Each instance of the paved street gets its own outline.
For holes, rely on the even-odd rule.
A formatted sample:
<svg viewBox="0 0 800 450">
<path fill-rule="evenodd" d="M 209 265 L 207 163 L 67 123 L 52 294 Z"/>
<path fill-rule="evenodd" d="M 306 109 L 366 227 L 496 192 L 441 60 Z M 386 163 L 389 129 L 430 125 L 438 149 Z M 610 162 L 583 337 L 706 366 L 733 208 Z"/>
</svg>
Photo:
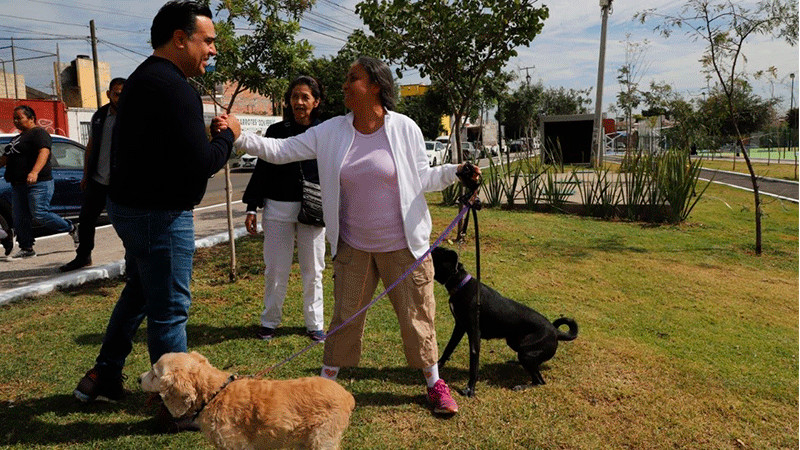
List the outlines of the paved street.
<svg viewBox="0 0 800 450">
<path fill-rule="evenodd" d="M 110 224 L 97 228 L 96 247 L 93 253 L 93 265 L 82 270 L 66 274 L 60 273 L 57 268 L 76 256 L 71 238 L 66 233 L 37 238 L 35 248 L 37 257 L 21 260 L 0 260 L 0 305 L 27 296 L 47 293 L 58 287 L 75 286 L 88 281 L 118 276 L 124 268 L 124 253 L 121 242 Z M 198 246 L 208 246 L 228 241 L 227 209 L 225 203 L 225 174 L 221 171 L 210 180 L 207 192 L 201 205 L 195 209 L 195 234 Z M 230 173 L 233 190 L 233 221 L 237 237 L 244 235 L 244 208 L 240 199 L 252 172 L 235 170 Z M 761 179 L 760 184 L 761 193 L 776 196 L 794 202 L 798 202 L 798 183 L 771 179 Z M 714 181 L 746 189 L 750 187 L 749 176 L 717 171 Z M 567 201 L 580 201 L 575 192 Z M 704 172 L 703 177 L 711 178 L 711 174 Z"/>
<path fill-rule="evenodd" d="M 91 280 L 111 277 L 119 275 L 123 268 L 124 248 L 111 225 L 104 225 L 97 228 L 95 248 L 92 255 L 93 265 L 79 271 L 63 274 L 57 268 L 75 257 L 75 250 L 71 238 L 65 233 L 37 238 L 35 246 L 37 257 L 19 260 L 0 259 L 0 305 L 22 296 L 45 293 L 51 291 L 57 286 L 77 285 Z M 227 241 L 227 209 L 225 203 L 225 173 L 221 171 L 209 181 L 207 192 L 201 205 L 195 209 L 195 236 L 202 246 Z M 244 208 L 240 200 L 243 192 L 252 172 L 234 170 L 230 173 L 233 187 L 233 222 L 240 236 L 244 234 Z"/>
</svg>

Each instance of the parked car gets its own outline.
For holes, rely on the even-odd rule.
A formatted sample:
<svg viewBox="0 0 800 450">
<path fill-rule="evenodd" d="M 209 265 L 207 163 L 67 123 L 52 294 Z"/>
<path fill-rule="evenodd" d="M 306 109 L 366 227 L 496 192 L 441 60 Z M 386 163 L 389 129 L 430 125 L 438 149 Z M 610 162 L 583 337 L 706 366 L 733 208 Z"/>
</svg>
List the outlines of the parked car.
<svg viewBox="0 0 800 450">
<path fill-rule="evenodd" d="M 463 159 L 477 160 L 481 157 L 481 152 L 475 148 L 471 142 L 462 142 L 461 145 L 462 151 L 462 155 Z"/>
<path fill-rule="evenodd" d="M 52 135 L 51 161 L 54 184 L 54 193 L 51 203 L 51 209 L 63 217 L 78 218 L 82 202 L 82 192 L 80 185 L 83 175 L 85 147 L 81 144 L 67 137 L 56 135 Z M 8 233 L 12 225 L 11 186 L 4 178 L 5 166 L 0 171 L 0 226 Z M 4 147 L 10 143 L 15 134 L 0 134 L 0 148 Z M 42 230 L 34 228 L 36 234 Z"/>
<path fill-rule="evenodd" d="M 255 168 L 258 158 L 245 153 L 240 157 L 238 165 L 239 168 Z"/>
<path fill-rule="evenodd" d="M 435 166 L 441 164 L 445 161 L 446 156 L 445 147 L 441 142 L 437 141 L 425 141 L 426 149 L 426 153 L 428 160 L 430 166 Z"/>
</svg>

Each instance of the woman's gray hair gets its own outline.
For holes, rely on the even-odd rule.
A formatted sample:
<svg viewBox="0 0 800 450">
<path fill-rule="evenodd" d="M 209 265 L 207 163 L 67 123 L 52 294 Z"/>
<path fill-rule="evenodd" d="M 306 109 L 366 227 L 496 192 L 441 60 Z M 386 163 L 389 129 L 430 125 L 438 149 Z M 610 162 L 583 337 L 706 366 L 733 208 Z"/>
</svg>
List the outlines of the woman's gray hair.
<svg viewBox="0 0 800 450">
<path fill-rule="evenodd" d="M 366 56 L 360 56 L 354 63 L 363 67 L 368 75 L 371 82 L 379 86 L 380 90 L 380 99 L 384 108 L 388 110 L 395 110 L 396 102 L 395 86 L 391 70 L 386 63 L 378 59 Z"/>
</svg>

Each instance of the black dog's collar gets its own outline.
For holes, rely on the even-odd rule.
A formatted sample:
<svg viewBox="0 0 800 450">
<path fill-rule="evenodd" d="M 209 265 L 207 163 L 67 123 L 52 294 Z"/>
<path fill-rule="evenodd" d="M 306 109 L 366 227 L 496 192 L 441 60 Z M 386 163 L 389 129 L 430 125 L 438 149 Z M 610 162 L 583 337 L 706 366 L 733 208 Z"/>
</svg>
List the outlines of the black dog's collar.
<svg viewBox="0 0 800 450">
<path fill-rule="evenodd" d="M 459 283 L 457 286 L 450 288 L 452 287 L 447 287 L 447 284 L 449 284 L 450 280 L 445 284 L 450 295 L 454 294 L 463 288 L 472 278 L 471 274 L 467 274 Z"/>
<path fill-rule="evenodd" d="M 192 421 L 194 422 L 207 405 L 221 392 L 231 383 L 238 378 L 235 374 L 231 374 L 227 379 L 222 385 L 217 392 L 213 394 L 211 398 L 206 402 L 202 403 L 201 407 L 198 409 L 192 417 Z"/>
</svg>

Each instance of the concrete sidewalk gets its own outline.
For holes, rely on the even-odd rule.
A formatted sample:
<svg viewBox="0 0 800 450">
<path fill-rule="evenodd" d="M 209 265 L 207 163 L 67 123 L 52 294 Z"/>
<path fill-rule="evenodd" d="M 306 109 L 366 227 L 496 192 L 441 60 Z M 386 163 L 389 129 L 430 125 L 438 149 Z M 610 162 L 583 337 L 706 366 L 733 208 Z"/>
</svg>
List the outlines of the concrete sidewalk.
<svg viewBox="0 0 800 450">
<path fill-rule="evenodd" d="M 72 260 L 75 256 L 75 249 L 71 237 L 65 233 L 37 238 L 34 248 L 38 256 L 25 259 L 10 259 L 0 257 L 0 305 L 23 298 L 47 293 L 57 289 L 75 286 L 94 280 L 117 277 L 124 273 L 124 247 L 110 224 L 97 227 L 94 252 L 92 254 L 93 265 L 73 272 L 63 273 L 58 270 L 60 266 Z M 194 213 L 196 247 L 206 247 L 228 241 L 228 227 L 225 203 L 211 206 L 195 208 Z M 234 202 L 233 221 L 237 238 L 246 234 L 243 224 L 245 215 L 239 202 Z M 14 253 L 19 249 L 15 246 Z"/>
</svg>

